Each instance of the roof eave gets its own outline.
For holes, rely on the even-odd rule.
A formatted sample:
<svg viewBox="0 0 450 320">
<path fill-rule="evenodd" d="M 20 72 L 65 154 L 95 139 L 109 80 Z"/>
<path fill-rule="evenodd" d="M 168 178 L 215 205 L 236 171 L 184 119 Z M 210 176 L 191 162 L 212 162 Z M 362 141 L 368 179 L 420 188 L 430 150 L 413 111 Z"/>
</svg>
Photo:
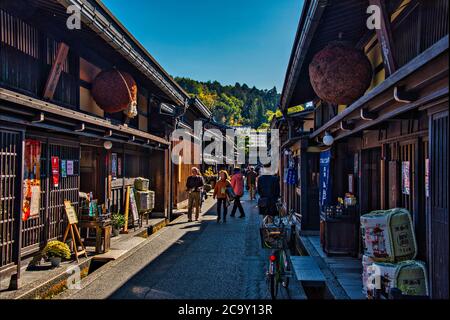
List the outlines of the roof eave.
<svg viewBox="0 0 450 320">
<path fill-rule="evenodd" d="M 301 69 L 310 44 L 325 9 L 329 2 L 329 0 L 306 0 L 303 7 L 298 29 L 296 35 L 285 77 L 285 80 L 281 96 L 280 109 L 284 111 L 287 107 L 291 98 Z"/>
</svg>

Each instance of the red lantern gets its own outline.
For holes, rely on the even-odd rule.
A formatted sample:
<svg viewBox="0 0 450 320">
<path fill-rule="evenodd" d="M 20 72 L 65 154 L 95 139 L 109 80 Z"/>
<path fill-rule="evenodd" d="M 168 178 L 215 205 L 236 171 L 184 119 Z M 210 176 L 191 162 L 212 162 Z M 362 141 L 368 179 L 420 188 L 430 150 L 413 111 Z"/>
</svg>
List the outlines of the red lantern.
<svg viewBox="0 0 450 320">
<path fill-rule="evenodd" d="M 370 62 L 363 52 L 341 42 L 334 42 L 329 44 L 315 55 L 309 66 L 309 72 L 311 85 L 318 96 L 327 103 L 349 105 L 363 95 L 370 85 L 372 78 L 372 68 Z"/>
<path fill-rule="evenodd" d="M 135 104 L 137 100 L 137 86 L 135 81 L 128 73 L 119 71 L 115 69 L 111 70 L 103 71 L 94 79 L 92 90 L 92 95 L 97 105 L 105 111 L 105 112 L 112 113 L 120 112 L 130 107 L 130 105 Z"/>
</svg>

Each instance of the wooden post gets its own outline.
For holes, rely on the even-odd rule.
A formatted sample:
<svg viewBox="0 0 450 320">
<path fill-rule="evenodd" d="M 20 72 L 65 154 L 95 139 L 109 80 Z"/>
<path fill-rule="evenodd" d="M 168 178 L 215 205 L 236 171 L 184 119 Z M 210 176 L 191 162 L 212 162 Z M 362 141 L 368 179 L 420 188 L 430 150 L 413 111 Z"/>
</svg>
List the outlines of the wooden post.
<svg viewBox="0 0 450 320">
<path fill-rule="evenodd" d="M 394 44 L 392 34 L 390 17 L 386 9 L 386 5 L 385 0 L 370 0 L 370 5 L 375 5 L 379 7 L 381 11 L 381 28 L 376 30 L 377 37 L 380 44 L 381 50 L 383 55 L 383 59 L 387 75 L 387 76 L 393 74 L 396 70 L 396 64 L 393 52 L 394 48 Z"/>
<path fill-rule="evenodd" d="M 126 196 L 125 203 L 125 223 L 122 234 L 123 232 L 124 234 L 128 233 L 128 218 L 129 214 L 130 196 L 130 186 L 127 186 Z"/>
<path fill-rule="evenodd" d="M 11 276 L 9 287 L 10 290 L 18 290 L 21 286 L 20 280 L 21 274 L 21 257 L 22 229 L 23 225 L 22 218 L 22 211 L 20 210 L 18 215 L 15 218 L 17 222 L 17 225 L 14 230 L 14 236 L 15 242 L 13 248 L 13 258 L 16 265 L 16 273 Z M 15 200 L 15 204 L 16 208 L 21 208 L 23 203 L 23 187 L 24 175 L 25 153 L 25 131 L 20 131 L 20 141 L 17 146 L 18 150 L 19 151 L 17 155 L 18 159 L 17 163 L 18 167 L 16 169 L 18 173 L 16 177 L 21 179 L 17 179 L 17 184 L 14 191 L 17 195 Z"/>
<path fill-rule="evenodd" d="M 46 83 L 43 96 L 45 100 L 46 99 L 50 100 L 53 98 L 62 70 L 62 64 L 66 61 L 69 50 L 69 46 L 62 42 L 59 44 L 56 57 L 54 61 Z"/>
<path fill-rule="evenodd" d="M 380 187 L 381 209 L 384 210 L 386 209 L 386 145 L 382 145 L 382 153 L 380 163 Z"/>
</svg>

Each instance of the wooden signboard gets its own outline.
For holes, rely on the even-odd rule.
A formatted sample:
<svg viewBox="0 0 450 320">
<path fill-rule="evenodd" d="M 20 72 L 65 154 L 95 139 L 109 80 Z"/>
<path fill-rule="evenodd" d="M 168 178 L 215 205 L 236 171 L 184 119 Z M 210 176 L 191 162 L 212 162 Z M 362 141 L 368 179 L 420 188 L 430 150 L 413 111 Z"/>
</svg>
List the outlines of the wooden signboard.
<svg viewBox="0 0 450 320">
<path fill-rule="evenodd" d="M 133 223 L 139 221 L 139 216 L 136 202 L 134 192 L 134 188 L 131 188 L 130 191 L 130 204 L 133 221 Z"/>
<path fill-rule="evenodd" d="M 75 210 L 70 201 L 66 200 L 64 202 L 65 207 L 65 211 L 69 222 L 65 231 L 63 239 L 63 242 L 65 242 L 70 231 L 74 251 L 77 262 L 79 262 L 79 256 L 84 254 L 87 259 L 87 255 L 86 250 L 82 242 L 80 234 L 77 226 L 78 220 Z M 78 251 L 78 246 L 80 246 L 82 250 Z"/>
<path fill-rule="evenodd" d="M 77 215 L 74 208 L 71 203 L 71 202 L 66 200 L 65 202 L 64 200 L 65 210 L 68 220 L 69 224 L 77 224 L 78 222 L 78 220 Z"/>
<path fill-rule="evenodd" d="M 124 228 L 123 233 L 128 233 L 128 223 L 130 215 L 130 208 L 131 210 L 131 218 L 133 222 L 133 226 L 136 227 L 136 224 L 139 220 L 139 216 L 136 202 L 134 194 L 134 188 L 133 188 L 129 186 L 127 188 L 125 204 L 125 215 L 124 213 L 125 220 L 125 224 Z"/>
</svg>

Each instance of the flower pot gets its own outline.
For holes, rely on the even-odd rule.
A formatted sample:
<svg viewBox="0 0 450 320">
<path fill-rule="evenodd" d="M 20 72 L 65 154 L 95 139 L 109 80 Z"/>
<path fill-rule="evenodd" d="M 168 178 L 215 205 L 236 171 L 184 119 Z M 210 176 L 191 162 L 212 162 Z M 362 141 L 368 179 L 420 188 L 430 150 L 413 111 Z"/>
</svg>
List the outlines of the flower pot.
<svg viewBox="0 0 450 320">
<path fill-rule="evenodd" d="M 50 260 L 52 267 L 56 267 L 55 268 L 60 266 L 62 259 L 61 257 L 50 257 Z"/>
<path fill-rule="evenodd" d="M 120 229 L 113 228 L 113 236 L 116 237 L 120 235 Z"/>
</svg>

